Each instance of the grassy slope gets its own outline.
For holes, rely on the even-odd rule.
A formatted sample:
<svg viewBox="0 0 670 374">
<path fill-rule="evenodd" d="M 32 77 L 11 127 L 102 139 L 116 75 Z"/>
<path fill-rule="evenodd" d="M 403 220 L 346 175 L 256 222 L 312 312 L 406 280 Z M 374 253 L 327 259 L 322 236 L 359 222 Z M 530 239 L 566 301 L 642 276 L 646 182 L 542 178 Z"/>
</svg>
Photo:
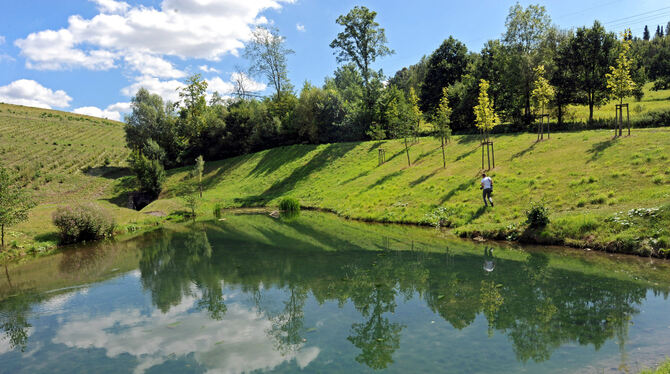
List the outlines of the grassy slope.
<svg viewBox="0 0 670 374">
<path fill-rule="evenodd" d="M 657 111 L 670 110 L 670 90 L 651 91 L 652 83 L 645 84 L 644 97 L 638 103 L 633 96 L 623 100 L 629 104 L 630 117 L 631 121 L 652 111 Z M 589 115 L 589 109 L 587 105 L 569 105 L 566 115 L 566 121 L 578 121 L 587 122 Z M 594 108 L 594 119 L 609 119 L 615 117 L 615 103 L 611 102 L 599 108 Z M 624 119 L 626 114 L 624 111 Z"/>
<path fill-rule="evenodd" d="M 56 229 L 51 222 L 51 215 L 58 205 L 78 201 L 96 201 L 113 211 L 120 223 L 143 217 L 136 211 L 121 208 L 110 202 L 117 195 L 115 178 L 123 173 L 128 150 L 125 145 L 123 124 L 98 118 L 50 110 L 5 104 L 0 104 L 0 164 L 15 173 L 30 191 L 39 205 L 33 210 L 29 221 L 9 230 L 8 242 L 16 241 L 19 245 L 36 240 L 54 243 L 54 235 L 48 235 Z M 108 167 L 104 167 L 106 159 L 109 163 Z"/>
<path fill-rule="evenodd" d="M 302 205 L 332 210 L 346 217 L 383 221 L 421 223 L 438 207 L 446 207 L 452 224 L 464 232 L 494 230 L 525 220 L 524 212 L 532 201 L 544 201 L 551 209 L 555 229 L 573 231 L 561 234 L 587 244 L 590 240 L 605 243 L 621 233 L 609 232 L 600 219 L 618 212 L 636 208 L 656 207 L 670 200 L 670 164 L 667 153 L 670 148 L 670 128 L 635 130 L 632 137 L 613 139 L 610 131 L 595 131 L 553 134 L 552 140 L 536 143 L 533 133 L 494 136 L 497 166 L 491 173 L 495 182 L 494 196 L 497 204 L 493 209 L 484 210 L 478 185 L 481 154 L 476 136 L 457 136 L 447 148 L 447 167 L 443 170 L 440 150 L 437 140 L 422 137 L 411 149 L 412 166 L 408 168 L 400 141 L 348 143 L 283 147 L 222 161 L 207 163 L 203 212 L 210 212 L 215 203 L 232 206 L 275 205 L 282 196 L 298 197 Z M 149 205 L 148 210 L 169 210 L 182 203 L 175 197 L 188 191 L 191 183 L 186 168 L 172 172 L 161 200 Z M 383 166 L 377 166 L 378 148 L 386 149 L 388 161 Z M 657 230 L 655 225 L 640 222 L 634 230 Z M 641 232 L 640 235 L 658 236 L 669 235 L 666 229 L 660 232 Z"/>
</svg>

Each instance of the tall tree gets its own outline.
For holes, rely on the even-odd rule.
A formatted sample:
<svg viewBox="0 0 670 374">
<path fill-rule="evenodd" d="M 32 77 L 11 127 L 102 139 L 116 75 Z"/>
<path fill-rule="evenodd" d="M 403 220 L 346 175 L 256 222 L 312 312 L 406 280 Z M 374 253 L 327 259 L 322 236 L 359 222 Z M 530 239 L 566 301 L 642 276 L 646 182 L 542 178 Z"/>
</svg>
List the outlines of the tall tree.
<svg viewBox="0 0 670 374">
<path fill-rule="evenodd" d="M 543 126 L 546 106 L 553 98 L 555 92 L 553 88 L 545 77 L 545 70 L 544 65 L 540 65 L 534 69 L 536 78 L 533 84 L 532 100 L 536 108 L 540 110 L 540 121 L 538 125 L 538 141 L 543 139 L 544 130 Z M 547 122 L 548 139 L 550 136 L 549 123 Z"/>
<path fill-rule="evenodd" d="M 0 166 L 0 250 L 4 250 L 5 244 L 4 240 L 5 236 L 5 228 L 15 225 L 28 219 L 29 210 L 35 206 L 34 202 L 27 193 L 17 182 L 4 167 Z"/>
<path fill-rule="evenodd" d="M 553 74 L 551 74 L 550 83 L 555 89 L 555 94 L 553 99 L 553 103 L 556 110 L 557 121 L 559 126 L 563 124 L 565 110 L 566 106 L 576 101 L 577 91 L 577 86 L 575 76 L 575 68 L 573 65 L 574 58 L 571 47 L 571 42 L 574 37 L 573 31 L 565 31 L 556 48 L 556 52 L 553 56 L 553 66 L 554 64 Z"/>
<path fill-rule="evenodd" d="M 280 35 L 278 28 L 269 28 L 261 26 L 253 30 L 251 40 L 245 47 L 244 56 L 251 61 L 250 74 L 257 76 L 260 75 L 265 76 L 269 84 L 274 88 L 276 97 L 279 98 L 283 93 L 292 91 L 293 88 L 288 78 L 287 56 L 295 52 L 285 46 L 285 38 Z"/>
<path fill-rule="evenodd" d="M 628 55 L 631 43 L 626 37 L 630 32 L 630 30 L 626 30 L 622 35 L 621 50 L 616 61 L 616 66 L 610 66 L 610 73 L 606 74 L 607 84 L 611 97 L 619 100 L 619 105 L 623 104 L 623 98 L 628 96 L 632 93 L 635 86 L 635 83 L 631 77 L 631 68 L 632 62 Z M 618 135 L 621 136 L 622 134 L 623 115 L 622 117 L 622 110 L 619 114 L 618 129 Z"/>
<path fill-rule="evenodd" d="M 407 97 L 407 102 L 409 107 L 409 111 L 408 116 L 409 116 L 409 120 L 414 128 L 413 130 L 415 134 L 419 134 L 420 131 L 421 121 L 423 114 L 419 106 L 419 99 L 413 87 L 410 87 L 409 93 Z"/>
<path fill-rule="evenodd" d="M 647 24 L 645 25 L 643 33 L 643 40 L 648 41 L 650 40 L 650 35 Z"/>
<path fill-rule="evenodd" d="M 424 112 L 434 112 L 438 107 L 442 94 L 442 88 L 450 85 L 461 79 L 461 76 L 465 73 L 468 61 L 467 58 L 467 47 L 461 42 L 450 36 L 449 38 L 444 40 L 440 46 L 434 51 L 428 59 L 426 72 L 421 91 L 421 107 Z"/>
<path fill-rule="evenodd" d="M 344 28 L 330 44 L 334 51 L 338 63 L 352 62 L 359 71 L 363 80 L 364 92 L 364 101 L 368 114 L 365 126 L 370 127 L 372 110 L 374 104 L 371 80 L 377 74 L 369 67 L 378 58 L 395 53 L 388 46 L 385 31 L 375 20 L 377 13 L 364 6 L 355 6 L 348 14 L 339 16 L 335 22 Z"/>
<path fill-rule="evenodd" d="M 521 93 L 523 101 L 523 114 L 525 119 L 528 123 L 531 118 L 531 98 L 532 84 L 534 80 L 534 69 L 541 61 L 543 57 L 540 51 L 541 44 L 550 26 L 551 20 L 544 6 L 536 5 L 530 5 L 525 9 L 518 3 L 511 7 L 506 20 L 506 32 L 503 36 L 504 45 L 512 51 L 510 62 L 518 71 L 516 81 L 519 86 L 517 90 Z"/>
<path fill-rule="evenodd" d="M 616 36 L 612 33 L 607 33 L 602 25 L 596 20 L 591 28 L 582 27 L 577 29 L 575 36 L 571 44 L 571 53 L 573 57 L 571 67 L 574 69 L 577 86 L 580 90 L 581 101 L 589 105 L 589 122 L 593 122 L 593 112 L 594 106 L 603 104 L 606 100 L 608 96 L 607 82 L 605 76 L 614 58 L 614 49 L 616 45 Z"/>
<path fill-rule="evenodd" d="M 440 139 L 443 159 L 443 168 L 446 168 L 446 158 L 445 147 L 446 143 L 451 137 L 450 118 L 452 110 L 449 106 L 448 91 L 447 87 L 442 88 L 442 96 L 438 107 L 433 118 L 434 135 Z"/>
</svg>

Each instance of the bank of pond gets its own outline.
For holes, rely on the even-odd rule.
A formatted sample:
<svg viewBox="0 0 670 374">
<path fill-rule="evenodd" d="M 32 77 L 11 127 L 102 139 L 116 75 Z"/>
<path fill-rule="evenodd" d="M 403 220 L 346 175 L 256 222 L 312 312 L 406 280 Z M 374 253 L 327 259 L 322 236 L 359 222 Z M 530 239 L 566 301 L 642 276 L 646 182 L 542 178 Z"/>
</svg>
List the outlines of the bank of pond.
<svg viewBox="0 0 670 374">
<path fill-rule="evenodd" d="M 22 373 L 85 372 L 183 373 L 222 372 L 367 372 L 381 370 L 392 372 L 454 372 L 513 373 L 521 371 L 551 373 L 637 371 L 663 361 L 670 338 L 670 300 L 670 263 L 664 260 L 546 247 L 524 247 L 458 240 L 437 229 L 349 221 L 318 212 L 306 212 L 288 219 L 256 214 L 227 214 L 219 220 L 170 226 L 135 238 L 67 249 L 56 255 L 4 266 L 0 289 L 0 372 Z"/>
</svg>

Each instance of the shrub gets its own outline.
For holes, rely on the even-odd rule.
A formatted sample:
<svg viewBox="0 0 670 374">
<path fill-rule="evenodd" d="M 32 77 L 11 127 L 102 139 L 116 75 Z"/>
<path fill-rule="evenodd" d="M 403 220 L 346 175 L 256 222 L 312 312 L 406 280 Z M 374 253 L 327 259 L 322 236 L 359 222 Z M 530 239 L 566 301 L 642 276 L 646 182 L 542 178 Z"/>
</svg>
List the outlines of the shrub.
<svg viewBox="0 0 670 374">
<path fill-rule="evenodd" d="M 599 194 L 591 199 L 591 204 L 595 204 L 593 205 L 599 204 L 603 204 L 606 202 L 607 198 L 604 194 Z"/>
<path fill-rule="evenodd" d="M 279 209 L 284 212 L 289 213 L 296 213 L 300 211 L 300 205 L 298 201 L 296 199 L 292 198 L 283 198 L 279 203 Z"/>
<path fill-rule="evenodd" d="M 546 226 L 550 222 L 549 217 L 549 210 L 544 204 L 540 203 L 531 203 L 530 209 L 526 211 L 526 215 L 527 219 L 526 222 L 530 228 L 541 228 Z"/>
<path fill-rule="evenodd" d="M 162 189 L 162 185 L 165 180 L 165 172 L 161 163 L 157 160 L 150 160 L 143 155 L 137 152 L 132 154 L 128 161 L 137 178 L 141 192 L 148 194 L 153 198 L 157 198 Z"/>
<path fill-rule="evenodd" d="M 113 232 L 115 225 L 114 221 L 107 211 L 95 204 L 90 203 L 71 206 L 61 207 L 56 210 L 53 215 L 53 223 L 58 228 L 61 243 L 66 244 L 92 240 L 97 240 L 113 236 Z"/>
<path fill-rule="evenodd" d="M 216 218 L 220 218 L 221 217 L 223 208 L 221 204 L 220 203 L 216 203 L 213 209 L 213 213 Z"/>
</svg>

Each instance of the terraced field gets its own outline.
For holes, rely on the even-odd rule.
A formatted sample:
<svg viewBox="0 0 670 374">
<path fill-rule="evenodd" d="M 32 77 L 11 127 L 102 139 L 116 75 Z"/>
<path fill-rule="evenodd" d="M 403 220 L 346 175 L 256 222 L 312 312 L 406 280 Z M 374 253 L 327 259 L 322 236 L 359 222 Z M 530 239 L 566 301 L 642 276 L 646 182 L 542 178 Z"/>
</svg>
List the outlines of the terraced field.
<svg viewBox="0 0 670 374">
<path fill-rule="evenodd" d="M 126 147 L 123 123 L 93 117 L 57 111 L 6 104 L 0 104 L 0 164 L 15 174 L 24 186 L 30 190 L 38 206 L 32 210 L 28 221 L 9 229 L 7 239 L 11 246 L 24 247 L 51 248 L 56 244 L 55 229 L 51 221 L 52 214 L 58 206 L 74 202 L 95 202 L 110 210 L 119 224 L 142 220 L 146 216 L 124 207 L 123 186 L 118 185 L 119 177 L 127 175 L 126 162 L 129 151 Z"/>
<path fill-rule="evenodd" d="M 4 104 L 0 104 L 0 163 L 15 172 L 24 185 L 33 190 L 34 197 L 41 203 L 60 203 L 64 201 L 97 198 L 105 194 L 111 185 L 109 176 L 118 171 L 118 167 L 124 166 L 129 150 L 126 148 L 122 123 L 91 117 L 55 111 Z"/>
</svg>

